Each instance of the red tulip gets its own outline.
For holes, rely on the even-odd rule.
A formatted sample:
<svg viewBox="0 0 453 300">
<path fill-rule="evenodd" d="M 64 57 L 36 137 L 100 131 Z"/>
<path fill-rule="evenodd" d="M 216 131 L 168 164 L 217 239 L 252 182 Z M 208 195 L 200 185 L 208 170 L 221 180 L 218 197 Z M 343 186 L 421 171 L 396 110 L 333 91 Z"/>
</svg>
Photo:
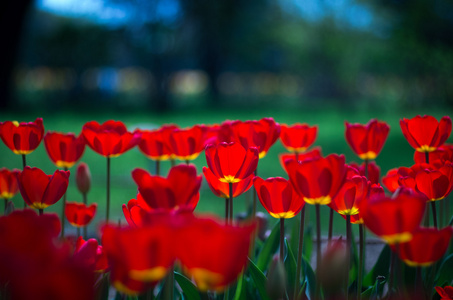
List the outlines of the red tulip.
<svg viewBox="0 0 453 300">
<path fill-rule="evenodd" d="M 296 155 L 299 162 L 309 159 L 322 157 L 321 149 L 320 147 L 316 147 L 311 150 L 307 152 L 301 153 L 285 153 L 279 154 L 279 160 L 282 167 L 286 172 L 285 161 L 290 160 L 296 160 Z"/>
<path fill-rule="evenodd" d="M 106 272 L 108 268 L 108 264 L 107 257 L 101 245 L 99 245 L 97 239 L 89 239 L 86 241 L 80 236 L 77 240 L 74 255 L 75 260 L 80 264 L 85 266 L 93 271 L 102 273 Z"/>
<path fill-rule="evenodd" d="M 394 198 L 390 198 L 384 197 L 380 198 L 376 198 L 372 201 L 363 201 L 359 207 L 364 223 L 368 229 L 388 243 L 388 244 L 403 243 L 411 240 L 413 233 L 418 227 L 424 215 L 426 204 L 425 199 L 417 195 L 409 195 L 404 193 L 400 193 Z"/>
<path fill-rule="evenodd" d="M 202 178 L 201 176 L 197 176 L 196 169 L 193 165 L 179 165 L 172 168 L 166 178 L 159 176 L 153 176 L 143 169 L 136 169 L 132 171 L 132 176 L 138 187 L 140 194 L 151 209 L 163 209 L 170 210 L 182 207 L 187 207 L 194 211 L 199 199 L 199 191 L 201 184 Z"/>
<path fill-rule="evenodd" d="M 215 176 L 209 168 L 203 166 L 203 172 L 209 187 L 214 194 L 218 197 L 229 198 L 229 184 L 221 181 Z M 233 199 L 250 189 L 253 183 L 252 182 L 254 175 L 252 174 L 245 179 L 235 183 L 233 183 Z"/>
<path fill-rule="evenodd" d="M 392 193 L 394 193 L 400 185 L 399 186 L 398 179 L 399 179 L 398 168 L 394 168 L 394 169 L 389 170 L 386 175 L 382 178 L 382 182 L 385 187 Z"/>
<path fill-rule="evenodd" d="M 422 117 L 419 115 L 411 119 L 404 119 L 400 120 L 400 125 L 404 136 L 411 146 L 420 152 L 431 152 L 443 145 L 450 135 L 452 128 L 452 123 L 450 117 L 446 116 L 442 117 L 439 123 L 433 116 L 426 115 Z"/>
<path fill-rule="evenodd" d="M 86 226 L 91 222 L 94 217 L 96 213 L 97 206 L 96 202 L 88 206 L 82 203 L 71 202 L 67 202 L 65 208 L 65 215 L 67 219 L 72 226 L 78 227 L 82 227 Z"/>
<path fill-rule="evenodd" d="M 397 252 L 400 258 L 408 265 L 414 267 L 424 267 L 429 266 L 441 259 L 448 249 L 453 232 L 453 227 L 447 227 L 441 230 L 438 230 L 434 228 L 420 228 L 414 232 L 412 238 L 409 242 L 398 244 L 398 247 L 393 246 L 392 250 Z"/>
<path fill-rule="evenodd" d="M 246 149 L 238 143 L 221 143 L 217 145 L 208 145 L 205 150 L 207 163 L 209 168 L 212 172 L 221 182 L 232 183 L 238 182 L 250 176 L 255 170 L 259 161 L 258 149 L 254 147 Z"/>
<path fill-rule="evenodd" d="M 90 190 L 91 182 L 91 175 L 90 170 L 87 164 L 82 162 L 78 165 L 76 175 L 76 184 L 78 189 L 82 194 L 86 194 Z"/>
<path fill-rule="evenodd" d="M 378 184 L 372 184 L 369 190 L 369 194 L 368 195 L 364 200 L 365 201 L 374 201 L 374 199 L 379 198 L 385 197 L 385 193 L 383 187 Z M 361 216 L 360 210 L 359 209 L 358 214 L 352 215 L 350 216 L 350 220 L 352 224 L 364 224 L 363 219 Z M 343 218 L 346 219 L 346 215 L 342 215 Z"/>
<path fill-rule="evenodd" d="M 342 215 L 357 215 L 359 212 L 359 207 L 361 202 L 367 199 L 371 184 L 366 177 L 357 175 L 346 179 L 344 183 L 330 204 L 330 207 Z"/>
<path fill-rule="evenodd" d="M 43 122 L 42 118 L 37 118 L 34 122 L 24 123 L 26 122 L 20 123 L 16 121 L 12 121 L 0 122 L 0 137 L 8 148 L 9 148 L 16 154 L 28 154 L 35 150 L 39 145 L 43 137 L 44 133 L 44 129 Z"/>
<path fill-rule="evenodd" d="M 305 203 L 303 199 L 293 188 L 290 182 L 281 177 L 269 178 L 265 180 L 259 177 L 254 177 L 253 183 L 258 196 L 261 203 L 271 216 L 275 218 L 291 218 L 298 214 L 304 205 Z"/>
<path fill-rule="evenodd" d="M 448 161 L 453 162 L 453 145 L 447 145 L 445 144 L 436 149 L 436 150 L 429 153 L 429 158 L 430 162 L 437 161 L 435 160 Z M 425 153 L 417 151 L 415 151 L 414 154 L 414 162 L 417 164 L 426 163 L 426 158 Z"/>
<path fill-rule="evenodd" d="M 250 121 L 238 122 L 234 124 L 233 130 L 235 135 L 235 139 L 246 149 L 252 147 L 256 147 L 259 152 L 259 158 L 263 158 L 267 153 L 269 149 L 275 142 L 278 138 L 280 134 L 280 125 L 271 118 L 264 118 L 258 121 Z"/>
<path fill-rule="evenodd" d="M 298 162 L 294 160 L 288 160 L 285 162 L 286 166 L 286 170 L 289 176 L 291 183 L 298 193 L 304 197 L 304 201 L 310 204 L 318 204 L 325 205 L 329 204 L 343 183 L 346 177 L 346 170 L 345 159 L 343 155 L 339 156 L 335 154 L 332 154 L 324 158 L 323 157 L 305 160 L 301 162 Z"/>
<path fill-rule="evenodd" d="M 148 157 L 153 160 L 159 160 L 157 161 L 167 160 L 171 157 L 172 153 L 169 143 L 169 138 L 170 134 L 173 130 L 179 128 L 175 125 L 165 125 L 160 128 L 156 130 L 140 130 L 141 138 L 138 146 L 142 153 L 143 153 Z"/>
<path fill-rule="evenodd" d="M 147 214 L 153 210 L 146 202 L 143 198 L 139 192 L 137 195 L 137 199 L 131 199 L 127 204 L 123 204 L 122 207 L 123 213 L 129 226 L 134 227 L 140 227 L 144 224 L 144 220 Z"/>
<path fill-rule="evenodd" d="M 380 168 L 374 161 L 370 161 L 367 165 L 365 162 L 360 165 L 353 163 L 355 162 L 348 164 L 352 167 L 356 168 L 361 176 L 365 176 L 365 166 L 368 165 L 367 169 L 368 173 L 367 179 L 373 184 L 378 184 L 380 179 Z"/>
<path fill-rule="evenodd" d="M 51 205 L 55 204 L 65 193 L 68 187 L 70 171 L 66 171 L 56 170 L 53 175 L 48 175 L 38 168 L 31 168 L 26 166 L 24 170 L 17 175 L 18 184 L 20 192 L 25 202 L 31 207 L 37 209 L 44 209 Z"/>
<path fill-rule="evenodd" d="M 205 141 L 207 129 L 204 125 L 196 125 L 192 127 L 187 129 L 174 129 L 171 133 L 169 137 L 169 145 L 173 155 L 180 160 L 193 160 L 197 158 L 200 153 L 204 150 L 205 145 Z"/>
<path fill-rule="evenodd" d="M 115 157 L 120 155 L 137 145 L 140 141 L 140 134 L 137 130 L 134 133 L 128 132 L 126 127 L 122 122 L 110 120 L 105 122 L 101 125 L 95 121 L 88 122 L 83 126 L 82 133 L 89 147 L 97 153 L 106 157 Z"/>
<path fill-rule="evenodd" d="M 21 170 L 15 169 L 11 171 L 5 168 L 1 168 L 0 171 L 0 198 L 6 199 L 10 199 L 11 198 L 18 192 L 17 175 L 20 171 Z"/>
<path fill-rule="evenodd" d="M 453 300 L 453 286 L 446 286 L 442 288 L 443 287 L 437 286 L 435 288 L 437 292 L 441 298 L 440 300 Z"/>
<path fill-rule="evenodd" d="M 155 225 L 138 228 L 123 228 L 110 226 L 104 227 L 102 238 L 102 244 L 108 260 L 112 285 L 119 291 L 129 294 L 137 294 L 146 290 L 149 286 L 164 278 L 175 259 L 173 251 L 176 248 L 173 244 L 173 232 L 170 227 L 163 225 Z"/>
<path fill-rule="evenodd" d="M 223 225 L 211 219 L 206 219 L 200 218 L 188 223 L 181 231 L 179 239 L 180 247 L 176 247 L 177 255 L 185 272 L 191 276 L 200 291 L 222 291 L 238 277 L 240 273 L 245 268 L 249 251 L 251 237 L 256 225 L 250 225 L 243 227 L 239 227 L 227 225 Z"/>
<path fill-rule="evenodd" d="M 218 144 L 223 142 L 227 143 L 236 142 L 236 137 L 235 137 L 233 129 L 236 124 L 240 122 L 241 121 L 232 121 L 228 120 L 221 123 L 223 124 L 218 125 L 216 124 L 209 127 L 208 130 L 205 145 L 214 144 Z"/>
<path fill-rule="evenodd" d="M 372 160 L 376 158 L 380 152 L 387 138 L 390 128 L 385 122 L 380 122 L 376 119 L 371 119 L 366 125 L 358 124 L 351 124 L 345 121 L 346 130 L 345 134 L 346 140 L 352 149 L 361 159 L 366 160 Z"/>
<path fill-rule="evenodd" d="M 281 124 L 281 128 L 280 139 L 282 143 L 287 150 L 291 152 L 303 153 L 313 144 L 316 138 L 317 134 L 317 126 L 310 127 L 306 124 L 297 123 L 290 126 L 285 124 Z"/>
<path fill-rule="evenodd" d="M 73 133 L 63 134 L 65 133 L 52 132 L 48 131 L 44 137 L 44 142 L 47 153 L 52 161 L 57 167 L 62 168 L 69 168 L 73 166 L 81 157 L 85 149 L 85 140 L 81 134 L 78 138 Z"/>
</svg>

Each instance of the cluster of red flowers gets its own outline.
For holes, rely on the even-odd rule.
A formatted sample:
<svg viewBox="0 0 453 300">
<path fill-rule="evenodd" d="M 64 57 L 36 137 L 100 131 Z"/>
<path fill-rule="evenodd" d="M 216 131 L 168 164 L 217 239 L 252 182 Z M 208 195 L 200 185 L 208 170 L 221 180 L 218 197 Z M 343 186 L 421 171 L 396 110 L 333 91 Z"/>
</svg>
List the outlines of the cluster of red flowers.
<svg viewBox="0 0 453 300">
<path fill-rule="evenodd" d="M 19 287 L 21 280 L 31 280 L 44 300 L 53 288 L 57 294 L 66 288 L 76 300 L 92 298 L 95 273 L 109 271 L 112 284 L 119 291 L 129 294 L 143 293 L 173 271 L 176 260 L 201 291 L 223 291 L 233 282 L 245 267 L 256 224 L 234 225 L 232 199 L 247 191 L 253 185 L 259 200 L 272 217 L 282 219 L 291 218 L 304 211 L 304 205 L 327 205 L 351 223 L 363 225 L 390 245 L 395 253 L 410 266 L 429 266 L 445 255 L 453 233 L 453 227 L 438 228 L 435 202 L 448 196 L 453 188 L 453 146 L 445 144 L 453 127 L 449 117 L 443 117 L 439 122 L 432 116 L 418 116 L 411 119 L 403 119 L 400 124 L 404 137 L 416 151 L 413 166 L 390 170 L 381 180 L 392 195 L 386 195 L 380 184 L 380 168 L 373 162 L 382 150 L 390 129 L 386 123 L 373 119 L 367 125 L 345 123 L 347 143 L 364 164 L 347 164 L 343 155 L 331 154 L 324 157 L 318 147 L 308 151 L 316 140 L 317 128 L 306 124 L 280 125 L 271 118 L 264 118 L 258 121 L 226 121 L 219 125 L 198 125 L 184 129 L 174 125 L 165 125 L 156 130 L 136 130 L 131 133 L 121 121 L 110 121 L 100 124 L 94 121 L 86 123 L 78 137 L 71 133 L 44 132 L 42 118 L 30 123 L 0 122 L 0 136 L 7 147 L 24 158 L 23 171 L 0 169 L 0 196 L 5 199 L 5 213 L 7 201 L 19 191 L 27 205 L 43 213 L 44 209 L 60 200 L 66 192 L 71 168 L 82 156 L 86 145 L 109 160 L 137 146 L 147 157 L 158 162 L 165 160 L 181 160 L 187 163 L 172 167 L 166 177 L 160 176 L 158 167 L 154 175 L 138 167 L 131 173 L 137 187 L 137 196 L 122 207 L 128 227 L 106 225 L 102 230 L 102 247 L 93 239 L 85 241 L 80 237 L 75 245 L 54 243 L 61 226 L 56 216 L 49 214 L 39 216 L 28 210 L 0 218 L 0 288 L 8 282 L 13 297 L 26 299 L 30 295 Z M 226 225 L 207 217 L 195 217 L 193 213 L 199 200 L 202 177 L 191 162 L 204 150 L 208 167 L 203 167 L 203 174 L 213 194 L 226 199 Z M 278 177 L 264 179 L 255 175 L 258 164 L 278 138 L 290 153 L 280 155 L 280 162 L 290 179 Z M 97 204 L 88 205 L 84 203 L 66 203 L 64 213 L 69 222 L 76 227 L 86 226 L 95 216 Z M 59 169 L 49 176 L 39 169 L 25 166 L 25 157 L 38 147 L 42 139 L 50 159 Z M 85 196 L 90 187 L 89 170 L 82 162 L 77 171 L 77 186 Z M 433 207 L 434 227 L 420 227 L 428 203 Z M 49 286 L 40 273 L 41 264 L 49 259 L 45 275 L 59 277 L 57 286 Z M 32 242 L 41 245 L 33 252 Z M 19 228 L 13 232 L 7 228 Z M 107 201 L 107 222 L 109 206 Z"/>
</svg>

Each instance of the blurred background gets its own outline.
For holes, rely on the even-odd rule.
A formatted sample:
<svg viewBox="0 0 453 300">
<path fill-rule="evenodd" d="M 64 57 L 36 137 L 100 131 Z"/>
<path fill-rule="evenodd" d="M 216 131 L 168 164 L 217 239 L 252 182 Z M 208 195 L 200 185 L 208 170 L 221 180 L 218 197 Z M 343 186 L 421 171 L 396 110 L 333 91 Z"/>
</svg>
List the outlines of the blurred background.
<svg viewBox="0 0 453 300">
<path fill-rule="evenodd" d="M 32 121 L 37 117 L 43 117 L 46 130 L 78 133 L 87 121 L 123 120 L 129 128 L 154 128 L 166 123 L 175 123 L 183 127 L 200 123 L 211 124 L 230 119 L 258 119 L 271 116 L 279 123 L 305 122 L 320 127 L 316 145 L 323 147 L 323 153 L 344 153 L 348 161 L 358 161 L 344 140 L 344 121 L 367 123 L 372 117 L 388 122 L 391 127 L 389 139 L 377 161 L 383 176 L 390 168 L 412 165 L 413 150 L 402 137 L 398 122 L 401 117 L 410 118 L 418 114 L 432 114 L 438 118 L 451 112 L 453 104 L 453 2 L 449 0 L 233 0 L 224 1 L 190 0 L 16 0 L 3 3 L 0 13 L 0 120 Z M 136 167 L 152 169 L 153 163 L 134 149 L 112 161 L 114 187 L 112 213 L 121 219 L 120 205 L 135 197 L 135 186 L 130 177 L 130 171 Z M 94 183 L 92 201 L 104 202 L 105 196 L 105 160 L 88 148 L 82 160 L 88 162 L 92 170 Z M 277 160 L 277 154 L 285 151 L 278 141 L 266 157 L 260 161 L 259 174 L 264 177 L 285 176 Z M 204 183 L 199 211 L 222 212 L 223 202 L 212 195 Z M 50 173 L 55 170 L 42 145 L 27 159 L 30 165 L 39 167 Z M 0 166 L 21 168 L 21 160 L 1 143 L 0 148 Z M 68 191 L 70 200 L 82 201 L 72 182 Z M 200 171 L 206 160 L 202 153 L 195 162 Z"/>
</svg>

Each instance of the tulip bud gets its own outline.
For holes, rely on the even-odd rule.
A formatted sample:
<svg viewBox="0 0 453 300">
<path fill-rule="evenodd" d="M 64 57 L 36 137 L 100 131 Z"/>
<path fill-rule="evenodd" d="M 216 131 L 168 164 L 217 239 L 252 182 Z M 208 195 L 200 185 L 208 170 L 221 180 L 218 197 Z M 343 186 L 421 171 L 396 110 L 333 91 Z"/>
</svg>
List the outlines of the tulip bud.
<svg viewBox="0 0 453 300">
<path fill-rule="evenodd" d="M 268 278 L 266 289 L 270 299 L 285 299 L 287 279 L 284 264 L 280 259 L 278 255 L 275 255 L 271 263 L 267 277 Z"/>
<path fill-rule="evenodd" d="M 80 162 L 77 168 L 76 181 L 77 186 L 79 190 L 82 194 L 86 194 L 89 191 L 91 183 L 91 174 L 88 166 L 86 163 Z"/>
<path fill-rule="evenodd" d="M 321 262 L 320 269 L 318 273 L 318 279 L 322 286 L 326 296 L 333 295 L 341 295 L 341 290 L 344 284 L 344 277 L 345 271 L 348 266 L 347 259 L 347 250 L 340 238 L 339 240 L 335 241 L 328 247 L 323 256 Z"/>
<path fill-rule="evenodd" d="M 265 238 L 268 222 L 268 215 L 263 213 L 264 212 L 257 212 L 256 214 L 256 218 L 258 225 L 257 235 L 261 240 L 265 240 Z"/>
</svg>

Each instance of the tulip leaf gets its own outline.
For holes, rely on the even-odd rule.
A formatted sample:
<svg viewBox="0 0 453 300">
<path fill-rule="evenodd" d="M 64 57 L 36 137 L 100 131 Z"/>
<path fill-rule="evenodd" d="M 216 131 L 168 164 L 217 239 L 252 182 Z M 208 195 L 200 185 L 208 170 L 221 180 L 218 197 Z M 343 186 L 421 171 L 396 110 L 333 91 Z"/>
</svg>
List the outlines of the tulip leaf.
<svg viewBox="0 0 453 300">
<path fill-rule="evenodd" d="M 249 259 L 249 266 L 248 268 L 253 281 L 256 287 L 261 298 L 261 299 L 266 300 L 270 300 L 269 296 L 267 294 L 266 287 L 267 283 L 267 279 L 263 272 L 255 265 L 253 261 Z"/>
<path fill-rule="evenodd" d="M 291 296 L 292 295 L 295 287 L 294 287 L 297 263 L 293 254 L 291 247 L 290 248 L 287 241 L 285 237 L 285 244 L 287 251 L 287 252 L 284 263 L 285 268 L 287 275 L 287 280 L 288 292 Z"/>
<path fill-rule="evenodd" d="M 110 286 L 109 281 L 109 276 L 105 274 L 103 274 L 101 279 L 97 282 L 94 288 L 95 288 L 96 299 L 103 300 L 107 300 L 109 297 L 109 290 Z"/>
<path fill-rule="evenodd" d="M 293 253 L 297 253 L 298 249 L 299 234 L 300 226 L 300 218 L 293 218 L 292 222 L 290 238 L 289 246 L 290 246 Z"/>
<path fill-rule="evenodd" d="M 188 278 L 181 274 L 177 272 L 174 272 L 174 277 L 177 282 L 181 288 L 186 299 L 195 300 L 200 300 L 201 298 L 197 288 L 196 287 Z"/>
<path fill-rule="evenodd" d="M 302 268 L 305 279 L 307 283 L 307 295 L 310 299 L 314 299 L 315 298 L 316 280 L 315 274 L 309 262 L 305 256 L 303 254 L 302 259 Z"/>
<path fill-rule="evenodd" d="M 391 255 L 391 251 L 389 246 L 385 244 L 385 246 L 381 252 L 376 262 L 376 263 L 371 270 L 365 277 L 363 281 L 363 287 L 372 286 L 378 276 L 383 276 L 386 278 L 388 278 Z"/>
<path fill-rule="evenodd" d="M 244 285 L 245 281 L 243 274 L 244 273 L 241 273 L 237 281 L 236 291 L 234 296 L 234 300 L 243 300 L 247 299 L 246 294 L 246 286 Z"/>
<path fill-rule="evenodd" d="M 259 270 L 267 270 L 269 264 L 273 254 L 275 253 L 279 245 L 280 231 L 280 222 L 276 222 L 271 232 L 271 233 L 267 239 L 264 243 L 258 256 L 256 265 Z"/>
<path fill-rule="evenodd" d="M 311 258 L 313 247 L 312 229 L 309 225 L 305 232 L 304 231 L 303 246 L 303 254 L 309 261 Z"/>
<path fill-rule="evenodd" d="M 449 284 L 451 281 L 453 277 L 453 254 L 450 254 L 442 263 L 437 274 L 436 279 L 436 284 L 437 286 L 441 286 L 445 283 Z"/>
</svg>

